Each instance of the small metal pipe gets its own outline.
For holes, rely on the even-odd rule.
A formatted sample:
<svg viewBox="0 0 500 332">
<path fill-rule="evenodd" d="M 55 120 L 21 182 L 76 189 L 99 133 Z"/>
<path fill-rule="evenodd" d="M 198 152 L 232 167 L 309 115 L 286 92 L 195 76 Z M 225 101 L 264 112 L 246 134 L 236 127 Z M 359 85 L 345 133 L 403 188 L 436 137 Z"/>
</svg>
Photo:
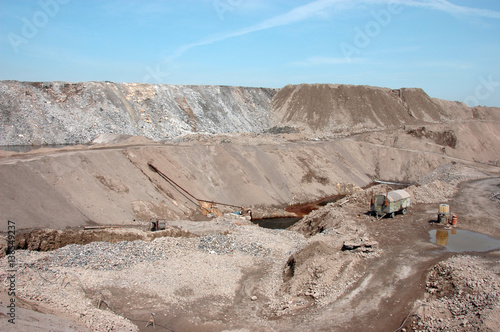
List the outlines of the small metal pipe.
<svg viewBox="0 0 500 332">
<path fill-rule="evenodd" d="M 160 175 L 165 180 L 180 189 L 189 196 L 195 200 L 198 201 L 198 205 L 200 205 L 199 202 L 211 203 L 213 204 L 226 206 L 231 207 L 242 208 L 241 206 L 224 203 L 218 202 L 211 200 L 204 200 L 196 198 L 195 196 L 190 193 L 185 189 L 159 170 L 159 169 L 152 164 L 148 162 L 148 166 Z"/>
</svg>

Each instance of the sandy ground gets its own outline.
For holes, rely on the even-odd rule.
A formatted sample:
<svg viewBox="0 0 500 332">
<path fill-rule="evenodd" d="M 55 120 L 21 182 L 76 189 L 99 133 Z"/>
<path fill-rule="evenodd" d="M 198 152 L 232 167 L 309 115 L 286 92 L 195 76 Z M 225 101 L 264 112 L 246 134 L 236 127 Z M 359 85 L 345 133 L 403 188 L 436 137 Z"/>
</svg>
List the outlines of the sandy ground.
<svg viewBox="0 0 500 332">
<path fill-rule="evenodd" d="M 142 246 L 163 254 L 160 258 L 140 260 L 136 257 L 123 257 L 128 265 L 113 265 L 104 261 L 100 266 L 65 266 L 62 262 L 76 262 L 80 256 L 66 256 L 75 251 L 84 252 L 91 257 L 103 250 L 115 250 L 119 257 L 122 251 L 113 245 L 93 249 L 87 245 L 47 252 L 18 251 L 15 256 L 21 266 L 16 273 L 19 326 L 45 331 L 117 330 L 122 331 L 281 331 L 289 330 L 340 331 L 364 330 L 371 331 L 396 330 L 404 325 L 407 330 L 440 330 L 438 323 L 448 319 L 457 324 L 457 330 L 467 330 L 459 313 L 439 314 L 432 310 L 422 311 L 422 303 L 439 308 L 444 300 L 437 305 L 429 294 L 429 280 L 439 261 L 462 278 L 459 271 L 474 271 L 481 276 L 481 289 L 491 289 L 490 294 L 497 294 L 500 286 L 497 274 L 487 272 L 487 266 L 494 266 L 498 261 L 498 251 L 486 254 L 476 253 L 454 254 L 429 241 L 429 230 L 445 227 L 434 223 L 438 203 L 446 200 L 447 190 L 433 202 L 414 204 L 407 214 L 378 220 L 367 214 L 367 199 L 371 190 L 385 191 L 385 186 L 378 186 L 355 194 L 319 209 L 289 230 L 266 230 L 236 216 L 228 216 L 209 221 L 171 221 L 168 226 L 181 229 L 195 237 L 163 237 L 145 242 Z M 458 229 L 477 229 L 477 214 L 467 214 L 462 201 L 474 198 L 474 203 L 485 207 L 480 215 L 482 233 L 498 236 L 499 203 L 490 199 L 491 193 L 500 186 L 499 177 L 462 183 L 460 192 L 448 201 L 453 212 L 460 214 Z M 481 320 L 467 320 L 469 330 L 495 331 L 500 327 L 495 317 L 499 302 L 495 296 L 476 309 L 486 318 Z M 356 251 L 341 250 L 345 241 L 371 244 Z M 445 303 L 465 304 L 464 293 Z M 5 317 L 0 320 L 2 330 L 14 330 Z M 426 184 L 414 189 L 414 193 L 425 192 Z M 321 234 L 311 230 L 320 224 L 323 228 Z M 153 313 L 156 329 L 148 325 Z M 1 263 L 3 272 L 8 262 L 5 257 Z M 2 303 L 9 298 L 3 293 Z"/>
<path fill-rule="evenodd" d="M 0 96 L 2 144 L 95 143 L 16 153 L 0 151 L 0 256 L 0 277 L 3 286 L 0 295 L 0 331 L 30 330 L 43 331 L 395 331 L 499 331 L 499 257 L 500 175 L 499 108 L 469 107 L 461 103 L 432 99 L 420 89 L 392 89 L 320 84 L 288 86 L 278 90 L 231 87 L 201 87 L 99 83 L 39 83 L 3 82 Z M 373 186 L 374 180 L 406 183 L 413 202 L 407 214 L 378 220 L 367 213 L 372 192 L 384 193 L 391 189 L 387 184 Z M 318 207 L 287 230 L 264 229 L 232 213 L 242 207 L 252 210 L 254 217 L 292 215 L 304 203 Z M 471 240 L 494 243 L 491 252 L 451 251 L 450 243 L 469 230 L 493 237 Z M 434 223 L 440 203 L 448 203 L 459 221 L 455 228 Z M 214 218 L 203 215 L 198 199 L 232 204 L 217 204 L 224 215 Z M 9 220 L 16 224 L 15 253 L 8 245 Z M 150 232 L 149 223 L 158 220 L 166 222 L 165 231 Z M 16 301 L 16 325 L 9 323 L 9 302 Z M 150 163 L 166 174 L 167 179 L 151 169 Z M 341 198 L 328 204 L 321 199 Z"/>
</svg>

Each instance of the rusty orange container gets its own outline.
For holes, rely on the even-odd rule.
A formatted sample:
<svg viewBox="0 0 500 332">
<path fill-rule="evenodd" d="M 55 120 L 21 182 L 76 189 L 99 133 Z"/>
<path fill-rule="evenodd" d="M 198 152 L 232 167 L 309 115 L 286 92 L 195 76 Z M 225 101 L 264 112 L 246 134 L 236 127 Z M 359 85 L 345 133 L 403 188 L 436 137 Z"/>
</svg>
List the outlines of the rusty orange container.
<svg viewBox="0 0 500 332">
<path fill-rule="evenodd" d="M 454 226 L 456 226 L 458 222 L 458 218 L 457 215 L 453 215 L 452 217 L 451 224 Z"/>
</svg>

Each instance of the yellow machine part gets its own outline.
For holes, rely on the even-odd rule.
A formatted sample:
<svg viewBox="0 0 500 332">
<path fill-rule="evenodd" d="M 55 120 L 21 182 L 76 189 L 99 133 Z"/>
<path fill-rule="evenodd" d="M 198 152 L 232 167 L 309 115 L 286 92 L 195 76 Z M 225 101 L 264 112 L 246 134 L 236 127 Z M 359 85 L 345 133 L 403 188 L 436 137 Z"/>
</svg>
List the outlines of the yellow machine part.
<svg viewBox="0 0 500 332">
<path fill-rule="evenodd" d="M 206 216 L 206 215 L 211 214 L 211 213 L 217 217 L 223 216 L 223 213 L 219 210 L 215 204 L 208 202 L 200 201 L 199 204 L 202 211 L 202 214 Z"/>
</svg>

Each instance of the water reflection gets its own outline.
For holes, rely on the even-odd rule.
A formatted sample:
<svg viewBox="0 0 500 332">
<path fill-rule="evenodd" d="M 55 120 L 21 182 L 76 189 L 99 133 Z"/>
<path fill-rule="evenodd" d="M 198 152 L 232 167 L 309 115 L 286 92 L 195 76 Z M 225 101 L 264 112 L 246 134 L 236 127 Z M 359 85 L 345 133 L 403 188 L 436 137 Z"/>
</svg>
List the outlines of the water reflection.
<svg viewBox="0 0 500 332">
<path fill-rule="evenodd" d="M 291 226 L 301 219 L 301 218 L 292 217 L 292 218 L 288 217 L 285 217 L 281 218 L 275 218 L 259 219 L 255 219 L 251 221 L 256 224 L 257 224 L 261 227 L 271 229 L 285 229 Z"/>
<path fill-rule="evenodd" d="M 437 230 L 436 233 L 436 239 L 435 243 L 446 247 L 449 233 L 448 230 Z"/>
<path fill-rule="evenodd" d="M 487 235 L 466 230 L 454 229 L 450 230 L 442 229 L 430 231 L 430 241 L 446 248 L 446 250 L 453 252 L 482 252 L 500 249 L 500 240 Z"/>
</svg>

